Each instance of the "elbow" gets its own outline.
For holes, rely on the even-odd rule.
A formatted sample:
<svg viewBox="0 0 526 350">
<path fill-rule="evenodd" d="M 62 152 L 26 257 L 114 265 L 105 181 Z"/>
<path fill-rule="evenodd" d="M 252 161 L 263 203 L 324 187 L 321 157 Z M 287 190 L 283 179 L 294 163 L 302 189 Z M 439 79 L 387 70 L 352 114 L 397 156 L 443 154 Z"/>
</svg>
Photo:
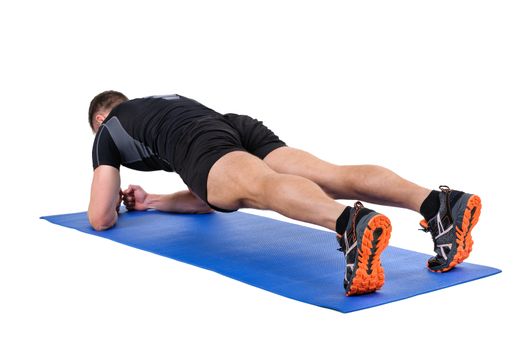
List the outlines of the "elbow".
<svg viewBox="0 0 526 350">
<path fill-rule="evenodd" d="M 95 222 L 91 224 L 94 230 L 99 231 L 104 231 L 112 227 L 114 225 L 112 224 L 107 224 Z"/>
<path fill-rule="evenodd" d="M 102 215 L 96 216 L 98 215 L 89 215 L 89 221 L 94 230 L 99 231 L 103 231 L 108 229 L 115 225 L 116 221 L 116 216 L 112 217 Z"/>
</svg>

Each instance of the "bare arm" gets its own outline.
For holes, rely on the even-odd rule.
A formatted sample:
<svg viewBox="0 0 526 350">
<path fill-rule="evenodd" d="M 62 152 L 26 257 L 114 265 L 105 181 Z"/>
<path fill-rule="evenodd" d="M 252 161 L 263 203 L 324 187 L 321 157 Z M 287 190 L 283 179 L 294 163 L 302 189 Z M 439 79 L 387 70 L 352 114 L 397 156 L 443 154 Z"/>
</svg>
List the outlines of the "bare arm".
<svg viewBox="0 0 526 350">
<path fill-rule="evenodd" d="M 189 190 L 180 191 L 172 194 L 167 194 L 163 195 L 159 194 L 150 194 L 145 191 L 140 186 L 134 185 L 130 185 L 127 189 L 123 191 L 123 195 L 124 203 L 128 210 L 141 210 L 154 209 L 162 211 L 181 213 L 208 213 L 213 210 L 203 201 Z"/>
<path fill-rule="evenodd" d="M 120 178 L 119 171 L 114 167 L 106 165 L 100 165 L 94 170 L 88 214 L 89 221 L 95 230 L 101 231 L 110 228 L 116 223 L 118 215 L 116 209 L 121 200 L 120 191 Z"/>
</svg>

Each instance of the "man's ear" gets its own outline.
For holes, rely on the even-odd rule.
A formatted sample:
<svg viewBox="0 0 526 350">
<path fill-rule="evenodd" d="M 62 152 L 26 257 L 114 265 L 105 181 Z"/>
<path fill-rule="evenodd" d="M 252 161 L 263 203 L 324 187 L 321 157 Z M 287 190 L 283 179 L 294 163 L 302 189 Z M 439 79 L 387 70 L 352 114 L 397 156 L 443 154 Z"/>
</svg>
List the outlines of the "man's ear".
<svg viewBox="0 0 526 350">
<path fill-rule="evenodd" d="M 102 114 L 97 114 L 95 118 L 95 120 L 98 125 L 102 124 L 102 123 L 105 119 L 107 117 Z"/>
</svg>

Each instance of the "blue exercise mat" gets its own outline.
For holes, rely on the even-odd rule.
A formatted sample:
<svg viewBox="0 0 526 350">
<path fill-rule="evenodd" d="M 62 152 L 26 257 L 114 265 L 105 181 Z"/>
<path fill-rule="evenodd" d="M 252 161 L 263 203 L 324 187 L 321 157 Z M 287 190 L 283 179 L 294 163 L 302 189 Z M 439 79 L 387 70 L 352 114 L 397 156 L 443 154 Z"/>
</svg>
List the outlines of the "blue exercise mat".
<svg viewBox="0 0 526 350">
<path fill-rule="evenodd" d="M 425 266 L 428 255 L 394 247 L 388 247 L 381 256 L 386 278 L 384 287 L 375 293 L 351 297 L 345 297 L 343 286 L 344 260 L 334 236 L 327 232 L 241 212 L 203 214 L 199 215 L 166 213 L 155 211 L 140 212 L 125 212 L 121 214 L 115 228 L 99 233 L 90 227 L 86 212 L 42 217 L 50 222 L 67 227 L 210 270 L 271 292 L 293 299 L 343 312 L 350 312 L 399 300 L 499 273 L 499 269 L 467 263 L 458 266 L 448 273 L 438 274 L 429 272 Z"/>
</svg>

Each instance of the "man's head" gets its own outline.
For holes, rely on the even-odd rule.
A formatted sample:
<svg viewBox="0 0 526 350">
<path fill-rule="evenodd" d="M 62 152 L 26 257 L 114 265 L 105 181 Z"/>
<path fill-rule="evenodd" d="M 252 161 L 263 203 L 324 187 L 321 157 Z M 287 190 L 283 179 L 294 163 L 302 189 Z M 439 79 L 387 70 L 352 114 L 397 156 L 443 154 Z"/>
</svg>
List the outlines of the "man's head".
<svg viewBox="0 0 526 350">
<path fill-rule="evenodd" d="M 101 124 L 105 119 L 111 110 L 118 105 L 123 102 L 128 101 L 128 98 L 123 94 L 119 92 L 111 90 L 109 90 L 101 93 L 94 97 L 90 104 L 89 109 L 89 123 L 92 130 L 96 133 L 98 130 Z"/>
</svg>

